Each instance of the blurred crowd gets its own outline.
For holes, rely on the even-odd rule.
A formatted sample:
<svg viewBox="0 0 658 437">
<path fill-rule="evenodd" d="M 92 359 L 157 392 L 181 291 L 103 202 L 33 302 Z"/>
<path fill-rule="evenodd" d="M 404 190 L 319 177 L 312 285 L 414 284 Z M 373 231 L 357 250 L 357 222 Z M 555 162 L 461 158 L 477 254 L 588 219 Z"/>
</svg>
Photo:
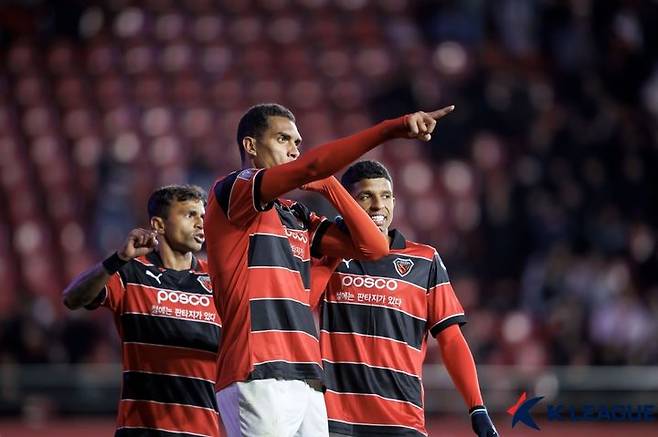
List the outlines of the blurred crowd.
<svg viewBox="0 0 658 437">
<path fill-rule="evenodd" d="M 193 182 L 208 188 L 214 178 L 239 166 L 234 134 L 239 116 L 250 104 L 277 100 L 295 111 L 306 148 L 403 113 L 454 104 L 457 110 L 442 122 L 430 145 L 395 140 L 369 155 L 391 167 L 397 198 L 395 224 L 409 238 L 434 245 L 442 256 L 470 322 L 463 328 L 479 364 L 544 365 L 654 365 L 658 363 L 658 173 L 658 3 L 638 0 L 451 0 L 245 0 L 135 1 L 41 2 L 37 0 L 2 2 L 0 13 L 0 363 L 114 362 L 120 360 L 112 320 L 102 312 L 65 312 L 58 295 L 71 276 L 115 250 L 131 227 L 146 223 L 145 199 L 153 188 L 166 183 Z M 429 348 L 429 361 L 441 361 L 436 347 Z"/>
</svg>

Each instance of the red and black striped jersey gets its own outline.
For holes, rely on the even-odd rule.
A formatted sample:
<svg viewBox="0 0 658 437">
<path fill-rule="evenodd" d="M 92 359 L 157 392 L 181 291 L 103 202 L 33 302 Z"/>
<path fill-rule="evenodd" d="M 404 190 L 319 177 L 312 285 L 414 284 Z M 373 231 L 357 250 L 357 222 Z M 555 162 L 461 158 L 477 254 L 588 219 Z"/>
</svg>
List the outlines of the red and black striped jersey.
<svg viewBox="0 0 658 437">
<path fill-rule="evenodd" d="M 192 269 L 180 271 L 163 268 L 159 255 L 153 252 L 145 256 L 133 259 L 112 276 L 104 289 L 89 309 L 102 305 L 112 310 L 122 345 L 123 376 L 116 435 L 124 437 L 147 435 L 152 436 L 220 436 L 220 420 L 215 397 L 216 361 L 221 335 L 221 323 L 216 310 L 206 263 L 193 257 Z"/>
<path fill-rule="evenodd" d="M 222 342 L 219 353 L 217 390 L 221 389 L 237 381 L 271 378 L 292 379 L 323 379 L 318 336 L 309 302 L 310 284 L 310 258 L 329 222 L 311 212 L 301 203 L 279 199 L 264 205 L 258 197 L 260 181 L 265 170 L 248 169 L 235 172 L 216 182 L 210 193 L 204 222 L 210 274 L 215 292 L 215 301 L 224 322 Z"/>
<path fill-rule="evenodd" d="M 465 323 L 464 312 L 452 288 L 445 268 L 436 250 L 429 246 L 405 240 L 401 233 L 394 230 L 389 234 L 392 238 L 390 255 L 375 261 L 342 260 L 330 278 L 321 308 L 321 346 L 327 389 L 325 396 L 331 432 L 355 436 L 380 436 L 384 435 L 415 436 L 425 435 L 422 365 L 425 356 L 428 331 L 433 337 L 450 325 Z"/>
</svg>

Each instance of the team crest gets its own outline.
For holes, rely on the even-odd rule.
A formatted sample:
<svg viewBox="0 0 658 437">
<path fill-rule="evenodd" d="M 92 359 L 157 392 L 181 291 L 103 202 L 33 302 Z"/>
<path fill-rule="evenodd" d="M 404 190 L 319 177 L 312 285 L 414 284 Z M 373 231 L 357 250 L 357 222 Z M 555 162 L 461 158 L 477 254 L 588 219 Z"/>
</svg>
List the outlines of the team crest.
<svg viewBox="0 0 658 437">
<path fill-rule="evenodd" d="M 207 276 L 197 276 L 197 280 L 203 287 L 208 293 L 212 294 L 212 286 L 210 277 L 206 275 Z"/>
<path fill-rule="evenodd" d="M 412 269 L 414 265 L 413 260 L 409 259 L 396 258 L 393 262 L 396 271 L 402 278 L 409 274 Z"/>
</svg>

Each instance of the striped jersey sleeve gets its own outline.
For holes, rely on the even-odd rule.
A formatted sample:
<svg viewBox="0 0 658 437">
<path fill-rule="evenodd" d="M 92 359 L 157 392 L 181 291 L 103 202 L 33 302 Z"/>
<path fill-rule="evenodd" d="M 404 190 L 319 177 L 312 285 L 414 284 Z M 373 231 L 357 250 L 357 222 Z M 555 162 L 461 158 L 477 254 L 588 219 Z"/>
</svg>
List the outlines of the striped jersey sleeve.
<svg viewBox="0 0 658 437">
<path fill-rule="evenodd" d="M 427 322 L 428 328 L 432 336 L 436 337 L 441 331 L 451 325 L 456 324 L 464 325 L 466 322 L 464 311 L 456 295 L 450 282 L 448 274 L 444 264 L 438 253 L 435 251 L 430 269 L 427 297 Z"/>
<path fill-rule="evenodd" d="M 237 226 L 246 226 L 255 218 L 258 213 L 270 209 L 273 205 L 273 201 L 263 205 L 260 199 L 260 186 L 265 169 L 257 169 L 251 168 L 234 172 L 216 183 L 213 190 L 218 203 L 230 223 Z"/>
<path fill-rule="evenodd" d="M 102 306 L 106 307 L 113 311 L 116 311 L 120 308 L 122 300 L 126 290 L 125 283 L 126 285 L 125 275 L 121 272 L 125 269 L 130 268 L 130 262 L 122 267 L 122 269 L 111 275 L 105 286 L 98 294 L 95 299 L 83 307 L 88 310 L 94 310 Z"/>
<path fill-rule="evenodd" d="M 126 290 L 124 278 L 122 278 L 121 271 L 112 274 L 102 293 L 100 305 L 108 308 L 113 311 L 116 311 L 120 306 Z"/>
</svg>

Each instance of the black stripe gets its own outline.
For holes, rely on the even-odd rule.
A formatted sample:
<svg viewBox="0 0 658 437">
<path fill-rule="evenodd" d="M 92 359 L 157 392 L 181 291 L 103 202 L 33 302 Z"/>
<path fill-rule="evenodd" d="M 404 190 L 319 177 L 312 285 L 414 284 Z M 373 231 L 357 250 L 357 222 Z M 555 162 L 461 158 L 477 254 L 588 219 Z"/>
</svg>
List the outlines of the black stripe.
<svg viewBox="0 0 658 437">
<path fill-rule="evenodd" d="M 263 300 L 254 300 L 250 302 L 251 320 L 252 331 L 278 330 L 295 331 L 303 331 L 317 338 L 318 336 L 311 311 L 309 307 L 292 300 L 265 299 Z"/>
<path fill-rule="evenodd" d="M 311 248 L 311 256 L 318 258 L 322 257 L 323 255 L 321 252 L 321 241 L 324 235 L 329 228 L 332 222 L 329 220 L 323 220 L 318 227 L 313 237 Z"/>
<path fill-rule="evenodd" d="M 204 288 L 197 278 L 202 277 L 207 277 L 207 274 L 198 274 L 187 271 L 175 271 L 170 269 L 160 270 L 157 268 L 140 265 L 141 269 L 137 268 L 130 275 L 127 282 L 124 284 L 143 285 L 166 290 L 204 295 L 208 296 L 212 303 L 213 295 Z M 146 274 L 147 269 L 161 281 L 159 282 L 152 276 Z"/>
<path fill-rule="evenodd" d="M 310 379 L 323 381 L 324 375 L 322 368 L 319 364 L 305 363 L 291 363 L 280 361 L 274 361 L 256 365 L 250 375 L 250 379 L 266 379 L 273 378 L 289 380 L 301 380 Z"/>
<path fill-rule="evenodd" d="M 431 278 L 433 278 L 432 271 L 432 262 L 421 258 L 408 257 L 402 254 L 392 254 L 375 261 L 364 261 L 354 260 L 350 262 L 349 269 L 343 262 L 339 265 L 336 271 L 342 273 L 347 273 L 357 275 L 367 275 L 394 279 L 409 282 L 427 291 L 436 281 Z M 413 266 L 409 272 L 405 276 L 401 276 L 395 269 L 394 263 L 397 258 L 413 261 Z"/>
<path fill-rule="evenodd" d="M 274 200 L 267 203 L 263 203 L 261 199 L 261 193 L 262 179 L 264 175 L 266 170 L 263 170 L 258 172 L 254 178 L 253 199 L 254 204 L 257 210 L 263 212 L 268 210 L 272 208 L 274 204 Z"/>
<path fill-rule="evenodd" d="M 431 288 L 435 287 L 436 285 L 443 284 L 449 282 L 449 277 L 447 271 L 444 266 L 440 257 L 437 252 L 434 257 L 430 270 L 430 274 L 429 279 L 430 282 L 428 287 Z"/>
<path fill-rule="evenodd" d="M 396 310 L 368 305 L 324 302 L 322 306 L 322 329 L 332 332 L 343 332 L 377 336 L 405 342 L 416 349 L 420 349 L 425 335 L 426 322 Z"/>
<path fill-rule="evenodd" d="M 334 433 L 343 434 L 347 436 L 358 437 L 375 437 L 385 435 L 408 437 L 425 437 L 425 435 L 413 429 L 396 426 L 387 426 L 365 425 L 349 424 L 329 419 L 329 432 Z"/>
<path fill-rule="evenodd" d="M 219 343 L 221 339 L 221 327 L 203 322 L 198 322 L 165 317 L 160 317 L 138 314 L 121 314 L 121 325 L 123 333 L 123 342 L 136 342 L 159 345 L 183 347 L 202 350 L 210 352 L 217 353 Z"/>
<path fill-rule="evenodd" d="M 213 409 L 217 412 L 217 407 L 213 383 L 197 379 L 175 376 L 152 374 L 137 372 L 123 372 L 122 399 L 154 401 L 164 403 L 173 403 Z"/>
<path fill-rule="evenodd" d="M 199 437 L 199 434 L 193 434 L 182 432 L 171 432 L 147 428 L 121 428 L 116 430 L 115 437 Z"/>
<path fill-rule="evenodd" d="M 310 288 L 310 261 L 303 261 L 298 258 L 293 256 L 287 237 L 278 237 L 267 235 L 250 235 L 248 259 L 248 267 L 281 267 L 292 270 L 298 271 L 301 275 L 304 287 L 306 289 Z"/>
<path fill-rule="evenodd" d="M 333 363 L 323 360 L 327 389 L 341 393 L 375 394 L 390 399 L 408 402 L 422 408 L 422 397 L 421 382 L 419 378 L 394 370 L 369 367 L 363 364 L 349 363 Z"/>
<path fill-rule="evenodd" d="M 443 330 L 448 327 L 455 324 L 459 324 L 461 326 L 467 323 L 467 319 L 466 319 L 465 315 L 455 315 L 444 320 L 438 324 L 432 327 L 430 330 L 431 335 L 435 337 Z"/>
<path fill-rule="evenodd" d="M 236 171 L 227 176 L 223 179 L 215 184 L 214 188 L 213 188 L 215 196 L 218 202 L 226 215 L 228 216 L 229 204 L 231 190 L 236 180 L 239 173 L 240 172 Z"/>
</svg>

